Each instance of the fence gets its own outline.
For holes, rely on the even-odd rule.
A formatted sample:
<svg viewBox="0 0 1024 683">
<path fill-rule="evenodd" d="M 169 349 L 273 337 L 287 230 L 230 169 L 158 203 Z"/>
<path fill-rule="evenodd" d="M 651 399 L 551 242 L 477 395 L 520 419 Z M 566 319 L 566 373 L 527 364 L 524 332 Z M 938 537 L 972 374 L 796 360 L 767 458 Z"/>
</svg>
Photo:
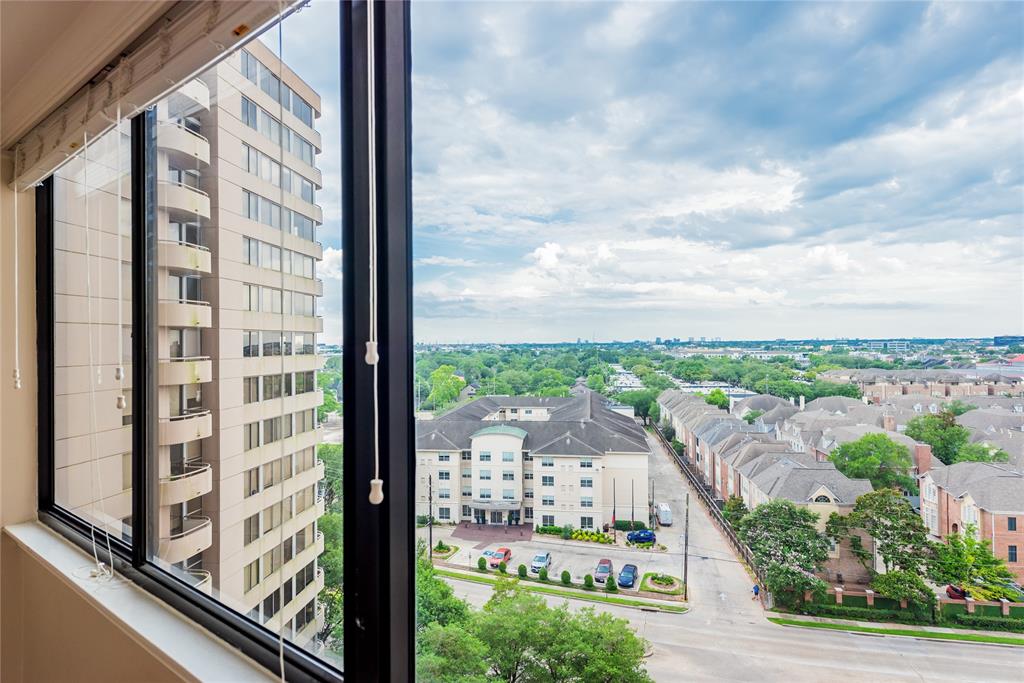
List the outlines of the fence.
<svg viewBox="0 0 1024 683">
<path fill-rule="evenodd" d="M 690 468 L 685 457 L 676 453 L 669 442 L 662 433 L 658 425 L 654 424 L 654 431 L 662 444 L 675 461 L 677 465 L 686 477 L 697 494 L 698 498 L 702 501 L 710 516 L 736 552 L 750 568 L 761 585 L 765 583 L 763 574 L 757 565 L 752 554 L 745 544 L 739 539 L 710 494 L 704 483 Z M 770 596 L 765 597 L 770 600 Z"/>
<path fill-rule="evenodd" d="M 999 617 L 1024 618 L 1024 605 L 1016 604 L 1005 601 L 982 601 L 953 599 L 939 596 L 935 608 L 937 620 L 948 621 L 957 615 L 972 614 L 980 616 Z M 908 602 L 894 600 L 880 596 L 870 590 L 838 589 L 829 587 L 823 599 L 815 600 L 810 592 L 805 593 L 805 602 L 816 602 L 820 604 L 833 604 L 847 607 L 892 610 L 908 609 Z"/>
</svg>

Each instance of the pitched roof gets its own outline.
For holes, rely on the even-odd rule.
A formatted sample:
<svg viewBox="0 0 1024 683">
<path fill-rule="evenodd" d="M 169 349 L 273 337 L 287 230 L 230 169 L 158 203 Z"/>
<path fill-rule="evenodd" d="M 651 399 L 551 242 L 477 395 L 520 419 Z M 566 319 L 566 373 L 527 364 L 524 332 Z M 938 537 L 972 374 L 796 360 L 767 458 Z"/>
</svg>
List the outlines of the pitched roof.
<svg viewBox="0 0 1024 683">
<path fill-rule="evenodd" d="M 417 450 L 470 450 L 473 436 L 491 433 L 509 434 L 523 438 L 523 448 L 543 454 L 594 456 L 610 452 L 649 453 L 645 432 L 635 420 L 607 408 L 601 394 L 590 393 L 572 398 L 484 396 L 433 419 L 417 421 Z M 504 407 L 543 407 L 549 409 L 548 420 L 484 420 Z"/>
<path fill-rule="evenodd" d="M 869 481 L 862 479 L 851 479 L 834 467 L 831 463 L 817 462 L 808 462 L 797 458 L 783 456 L 769 466 L 762 469 L 751 476 L 751 481 L 771 499 L 783 498 L 798 503 L 806 503 L 813 502 L 814 494 L 823 487 L 831 493 L 835 502 L 845 505 L 853 505 L 857 497 L 873 490 Z M 759 460 L 764 460 L 772 456 L 764 456 Z"/>
<path fill-rule="evenodd" d="M 1005 464 L 973 462 L 962 462 L 928 473 L 936 485 L 958 498 L 969 495 L 978 506 L 990 512 L 1001 513 L 1024 513 L 1024 473 Z"/>
</svg>

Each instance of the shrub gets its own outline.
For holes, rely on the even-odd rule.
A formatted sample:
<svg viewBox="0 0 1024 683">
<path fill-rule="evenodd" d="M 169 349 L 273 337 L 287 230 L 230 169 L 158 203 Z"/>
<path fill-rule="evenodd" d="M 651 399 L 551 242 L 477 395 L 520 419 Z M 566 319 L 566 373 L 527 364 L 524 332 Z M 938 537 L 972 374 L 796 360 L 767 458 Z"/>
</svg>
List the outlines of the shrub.
<svg viewBox="0 0 1024 683">
<path fill-rule="evenodd" d="M 594 587 L 594 583 L 593 576 L 587 573 L 584 578 L 584 583 L 585 587 L 589 589 Z"/>
<path fill-rule="evenodd" d="M 1024 632 L 1024 619 L 966 614 L 958 614 L 953 617 L 954 622 L 958 625 L 977 629 L 1011 631 L 1014 632 Z"/>
<path fill-rule="evenodd" d="M 566 524 L 562 529 L 561 533 L 561 537 L 566 540 L 571 539 L 573 531 L 572 525 Z"/>
<path fill-rule="evenodd" d="M 661 428 L 662 433 L 666 439 L 670 442 L 674 440 L 676 435 L 673 427 L 669 425 Z"/>
<path fill-rule="evenodd" d="M 670 586 L 674 584 L 674 579 L 667 575 L 661 574 L 657 574 L 650 578 L 652 583 L 663 586 Z"/>
<path fill-rule="evenodd" d="M 535 532 L 540 534 L 555 535 L 562 535 L 564 528 L 560 526 L 539 526 L 535 528 Z"/>
<path fill-rule="evenodd" d="M 507 573 L 507 564 L 505 561 L 501 561 L 499 564 L 498 568 L 499 572 L 503 574 Z"/>
<path fill-rule="evenodd" d="M 800 607 L 799 611 L 803 613 L 818 616 L 880 622 L 886 622 L 911 624 L 928 623 L 910 610 L 891 610 L 855 607 L 847 607 L 842 605 L 807 603 Z"/>
<path fill-rule="evenodd" d="M 439 540 L 435 546 L 435 550 L 442 553 L 447 552 L 452 548 L 443 542 L 443 540 Z"/>
<path fill-rule="evenodd" d="M 547 582 L 548 578 L 548 572 L 547 568 L 541 568 L 541 569 L 539 573 L 539 580 L 543 582 Z"/>
<path fill-rule="evenodd" d="M 561 583 L 567 586 L 571 584 L 571 574 L 566 570 L 561 571 Z"/>
<path fill-rule="evenodd" d="M 616 520 L 614 528 L 619 531 L 623 531 L 642 530 L 647 528 L 644 522 L 640 521 L 632 522 L 628 520 Z"/>
<path fill-rule="evenodd" d="M 610 572 L 606 580 L 606 588 L 607 592 L 612 593 L 616 593 L 618 589 L 614 574 Z"/>
<path fill-rule="evenodd" d="M 518 575 L 521 579 L 525 579 L 527 576 L 527 568 L 525 564 L 519 564 L 517 570 Z"/>
<path fill-rule="evenodd" d="M 487 563 L 485 557 L 482 556 L 478 558 L 477 564 L 477 568 L 481 571 L 486 571 Z"/>
</svg>

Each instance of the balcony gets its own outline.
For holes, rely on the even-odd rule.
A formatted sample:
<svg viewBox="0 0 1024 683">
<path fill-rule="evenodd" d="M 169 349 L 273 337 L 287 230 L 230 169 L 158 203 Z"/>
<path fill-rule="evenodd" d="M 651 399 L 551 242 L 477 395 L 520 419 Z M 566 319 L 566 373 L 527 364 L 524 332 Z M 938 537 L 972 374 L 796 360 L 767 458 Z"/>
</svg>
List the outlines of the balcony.
<svg viewBox="0 0 1024 683">
<path fill-rule="evenodd" d="M 157 195 L 160 208 L 167 209 L 171 222 L 183 222 L 194 221 L 197 217 L 210 218 L 210 198 L 206 193 L 187 184 L 167 180 L 159 182 Z"/>
<path fill-rule="evenodd" d="M 163 561 L 172 564 L 181 562 L 212 545 L 212 523 L 208 517 L 200 516 L 188 516 L 183 519 L 183 530 L 165 537 L 160 537 L 158 557 Z"/>
<path fill-rule="evenodd" d="M 212 469 L 210 464 L 206 463 L 185 464 L 185 471 L 180 474 L 159 478 L 159 505 L 164 506 L 184 502 L 208 493 L 212 490 Z"/>
<path fill-rule="evenodd" d="M 175 91 L 168 96 L 168 109 L 172 116 L 183 116 L 209 110 L 210 106 L 210 97 L 209 88 L 206 83 L 198 79 L 192 79 L 182 85 Z"/>
<path fill-rule="evenodd" d="M 212 272 L 212 261 L 209 249 L 203 246 L 172 240 L 160 240 L 158 247 L 158 265 L 165 267 L 208 273 Z"/>
<path fill-rule="evenodd" d="M 208 328 L 212 326 L 212 311 L 208 302 L 183 299 L 168 299 L 160 301 L 158 313 L 160 325 L 170 327 L 191 327 Z"/>
<path fill-rule="evenodd" d="M 157 142 L 158 148 L 166 153 L 172 165 L 179 168 L 196 168 L 198 162 L 208 165 L 210 160 L 210 148 L 209 141 L 203 136 L 176 122 L 165 121 L 159 123 L 157 131 Z"/>
<path fill-rule="evenodd" d="M 159 363 L 158 379 L 160 385 L 186 385 L 210 382 L 212 378 L 212 360 L 208 357 L 186 357 L 180 358 L 161 359 Z"/>
<path fill-rule="evenodd" d="M 161 446 L 179 444 L 212 436 L 212 416 L 209 410 L 204 409 L 186 413 L 182 415 L 166 418 L 159 418 L 159 442 Z"/>
<path fill-rule="evenodd" d="M 212 576 L 210 572 L 206 570 L 186 570 L 192 586 L 209 595 L 212 594 Z"/>
</svg>

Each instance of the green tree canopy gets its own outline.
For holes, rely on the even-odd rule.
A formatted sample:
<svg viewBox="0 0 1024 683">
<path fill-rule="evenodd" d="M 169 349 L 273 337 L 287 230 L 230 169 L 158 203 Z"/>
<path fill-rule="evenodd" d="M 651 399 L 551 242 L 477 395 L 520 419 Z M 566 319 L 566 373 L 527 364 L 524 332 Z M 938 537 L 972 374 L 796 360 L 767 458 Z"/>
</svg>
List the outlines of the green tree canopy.
<svg viewBox="0 0 1024 683">
<path fill-rule="evenodd" d="M 430 373 L 430 393 L 426 399 L 436 408 L 443 407 L 455 401 L 466 384 L 465 380 L 455 374 L 455 367 L 451 365 L 442 365 Z"/>
<path fill-rule="evenodd" d="M 726 502 L 723 509 L 723 515 L 730 525 L 737 526 L 741 520 L 749 511 L 742 498 L 737 496 L 730 496 Z"/>
<path fill-rule="evenodd" d="M 729 398 L 722 389 L 716 388 L 711 390 L 707 396 L 705 396 L 705 402 L 723 409 L 728 409 L 730 402 Z"/>
<path fill-rule="evenodd" d="M 460 625 L 452 624 L 443 626 L 435 622 L 426 625 L 416 638 L 417 655 L 416 660 L 417 680 L 441 683 L 486 683 L 488 666 L 486 662 L 487 648 L 479 639 Z"/>
<path fill-rule="evenodd" d="M 955 463 L 957 453 L 968 443 L 969 431 L 964 427 L 956 423 L 954 413 L 946 409 L 936 414 L 921 415 L 908 421 L 905 431 L 907 436 L 918 441 L 931 445 L 933 454 L 946 465 Z"/>
<path fill-rule="evenodd" d="M 759 417 L 764 414 L 765 411 L 761 410 L 751 410 L 744 414 L 743 418 L 747 423 L 752 425 L 757 419 Z"/>
<path fill-rule="evenodd" d="M 977 405 L 969 404 L 959 399 L 955 399 L 943 405 L 943 409 L 951 413 L 955 416 L 959 416 L 971 410 L 977 409 Z"/>
<path fill-rule="evenodd" d="M 920 573 L 930 554 L 930 546 L 927 536 L 927 530 L 919 514 L 915 512 L 905 497 L 895 488 L 884 488 L 859 496 L 853 509 L 847 516 L 832 513 L 826 525 L 826 533 L 838 542 L 846 538 L 857 556 L 867 568 L 873 569 L 870 554 L 863 549 L 859 536 L 852 532 L 858 528 L 874 539 L 878 553 L 887 571 L 901 570 Z"/>
<path fill-rule="evenodd" d="M 995 600 L 1002 597 L 1013 599 L 1012 593 L 1004 586 L 1015 578 L 1002 559 L 994 555 L 988 540 L 980 540 L 975 537 L 976 527 L 969 525 L 960 533 L 951 534 L 945 538 L 945 543 L 935 544 L 933 557 L 928 568 L 929 579 L 941 584 L 950 584 L 967 589 L 974 598 L 984 600 Z"/>
<path fill-rule="evenodd" d="M 895 487 L 910 491 L 917 491 L 916 481 L 911 475 L 913 464 L 909 449 L 904 445 L 896 443 L 886 435 L 881 433 L 872 433 L 865 435 L 854 441 L 841 445 L 832 451 L 830 458 L 836 468 L 850 478 L 861 479 L 868 479 L 875 489 Z"/>
<path fill-rule="evenodd" d="M 1009 461 L 1009 454 L 1000 448 L 987 446 L 980 443 L 969 443 L 962 446 L 958 451 L 955 457 L 955 462 L 989 462 L 1004 463 Z"/>
<path fill-rule="evenodd" d="M 738 527 L 739 536 L 750 549 L 758 566 L 765 575 L 766 587 L 783 606 L 797 604 L 805 590 L 820 591 L 825 584 L 813 574 L 821 569 L 829 553 L 829 541 L 815 528 L 819 515 L 784 499 L 777 499 L 758 506 L 740 520 Z"/>
</svg>

